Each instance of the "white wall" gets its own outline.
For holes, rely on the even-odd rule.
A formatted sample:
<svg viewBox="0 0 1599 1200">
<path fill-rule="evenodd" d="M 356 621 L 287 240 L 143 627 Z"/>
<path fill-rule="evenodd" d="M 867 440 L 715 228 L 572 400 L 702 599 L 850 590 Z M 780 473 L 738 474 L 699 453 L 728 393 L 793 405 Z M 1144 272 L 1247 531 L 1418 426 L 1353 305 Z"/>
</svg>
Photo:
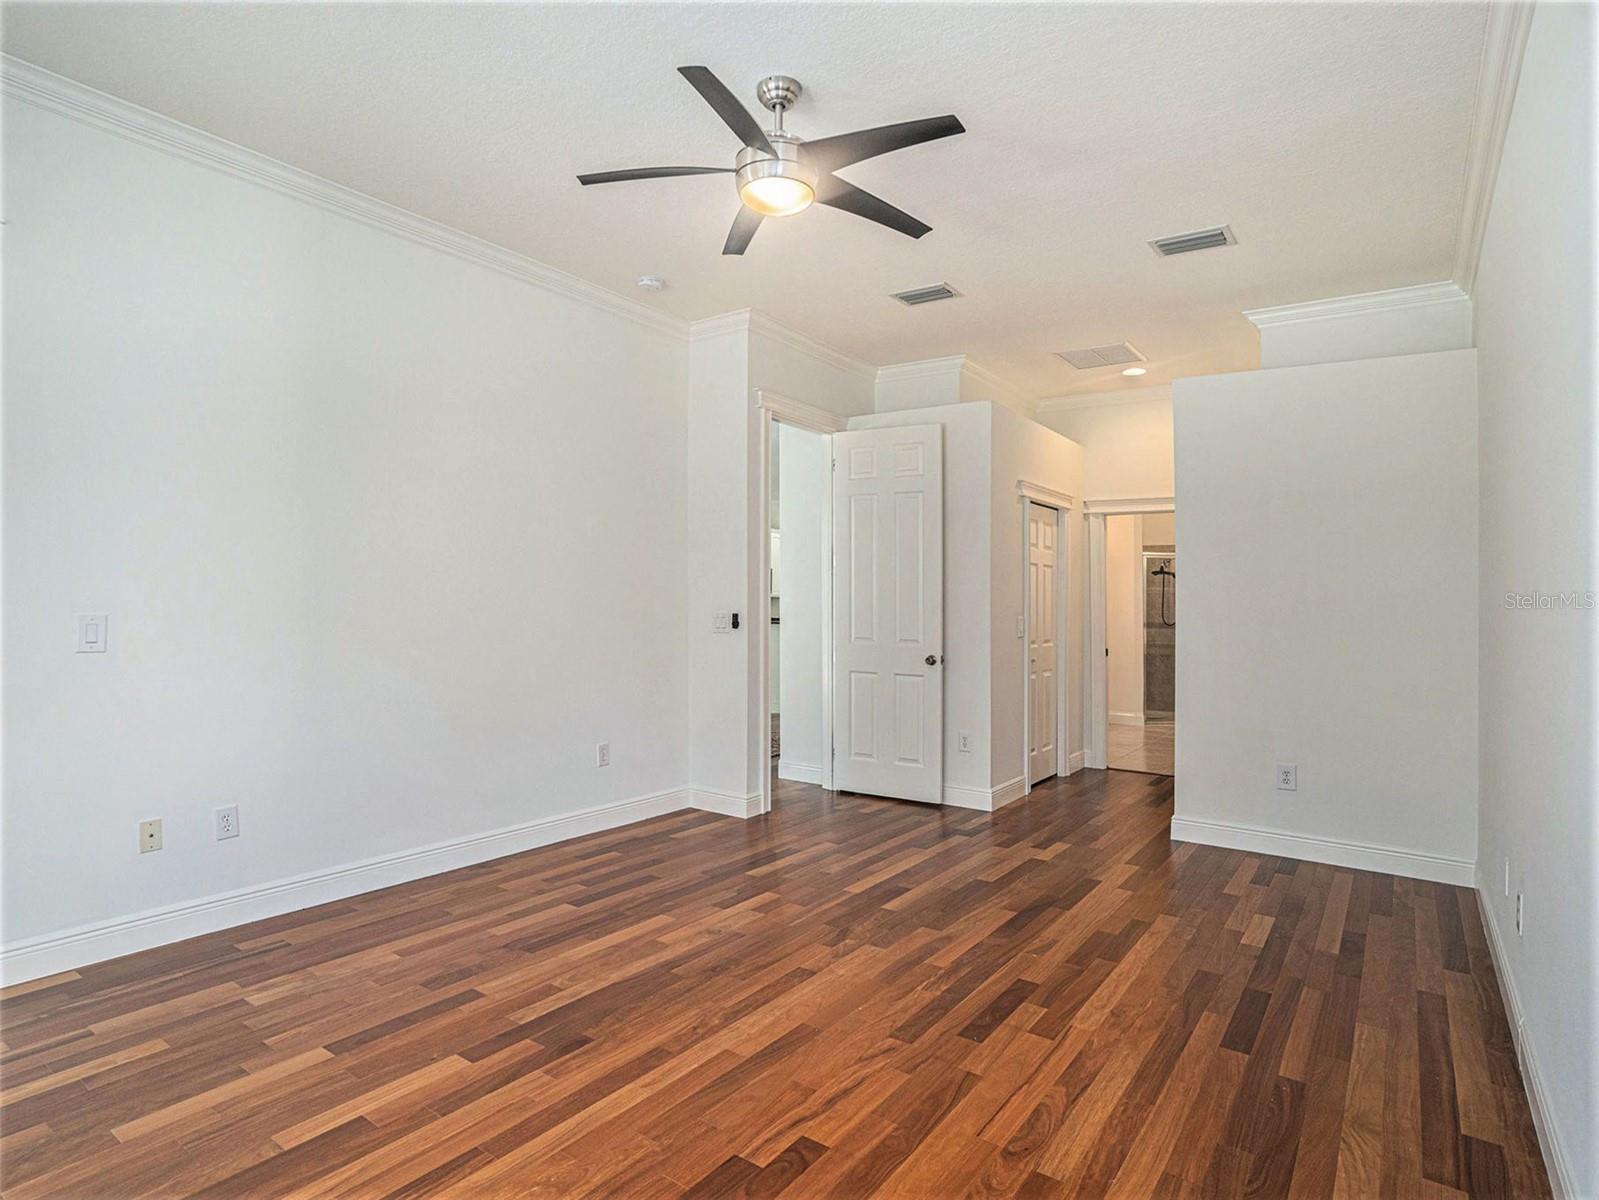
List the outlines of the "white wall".
<svg viewBox="0 0 1599 1200">
<path fill-rule="evenodd" d="M 1594 694 L 1599 665 L 1595 611 L 1507 608 L 1506 593 L 1599 591 L 1596 575 L 1595 232 L 1594 90 L 1595 16 L 1592 6 L 1548 4 L 1535 10 L 1476 280 L 1475 301 L 1480 417 L 1480 599 L 1481 743 L 1479 885 L 1486 915 L 1497 932 L 1506 989 L 1525 1022 L 1519 1042 L 1547 1156 L 1563 1165 L 1568 1187 L 1585 1196 L 1599 1178 L 1599 801 L 1595 762 L 1599 731 Z M 1526 933 L 1515 934 L 1514 893 L 1525 889 Z M 1512 896 L 1504 895 L 1503 870 L 1509 860 Z"/>
<path fill-rule="evenodd" d="M 1465 293 L 1452 283 L 1440 283 L 1254 311 L 1244 314 L 1260 328 L 1260 367 L 1269 368 L 1427 353 L 1472 347 L 1472 303 Z"/>
<path fill-rule="evenodd" d="M 9 99 L 5 103 L 5 748 L 3 940 L 7 943 L 672 788 L 686 783 L 685 346 L 676 338 L 229 176 Z M 110 612 L 110 654 L 73 654 L 73 615 Z M 213 841 L 212 809 L 239 804 L 242 836 Z M 165 849 L 137 854 L 136 823 L 163 818 Z M 610 739 L 612 766 L 595 768 L 595 742 Z"/>
<path fill-rule="evenodd" d="M 825 525 L 830 496 L 830 454 L 827 440 L 822 435 L 788 425 L 776 424 L 782 470 L 779 504 L 783 552 L 782 598 L 780 608 L 781 709 L 782 713 L 780 777 L 815 783 L 820 781 L 823 753 L 821 722 L 824 654 L 831 641 L 824 641 L 823 604 L 829 547 L 825 539 Z"/>
<path fill-rule="evenodd" d="M 1469 350 L 1179 380 L 1175 387 L 1177 508 L 1182 556 L 1182 629 L 1177 644 L 1176 837 L 1238 845 L 1238 828 L 1287 835 L 1278 852 L 1375 869 L 1469 881 L 1477 852 L 1477 537 L 1475 352 Z M 1274 765 L 1298 764 L 1298 791 L 1275 790 Z"/>
<path fill-rule="evenodd" d="M 1084 497 L 1089 500 L 1172 497 L 1173 493 L 1173 436 L 1171 391 L 1167 388 L 1151 388 L 1096 396 L 1043 402 L 1035 420 L 1084 447 Z"/>
<path fill-rule="evenodd" d="M 1141 724 L 1144 716 L 1142 533 L 1144 516 L 1111 516 L 1106 519 L 1106 670 L 1108 711 L 1110 723 Z"/>
<path fill-rule="evenodd" d="M 1024 787 L 1026 727 L 1024 710 L 1027 644 L 1016 632 L 1016 621 L 1025 614 L 1024 505 L 1016 486 L 1023 481 L 1081 500 L 1085 457 L 1081 446 L 1001 405 L 984 405 L 991 413 L 992 440 L 991 579 L 991 700 L 992 710 L 990 778 L 993 788 Z M 1067 743 L 1068 754 L 1083 750 L 1080 698 L 1082 694 L 1083 624 L 1081 617 L 1086 601 L 1086 539 L 1078 508 L 1068 513 L 1059 577 L 1068 594 L 1068 617 L 1064 625 L 1066 690 L 1070 706 Z M 947 539 L 947 545 L 958 549 L 946 552 L 946 571 L 952 554 L 964 553 L 964 543 Z"/>
</svg>

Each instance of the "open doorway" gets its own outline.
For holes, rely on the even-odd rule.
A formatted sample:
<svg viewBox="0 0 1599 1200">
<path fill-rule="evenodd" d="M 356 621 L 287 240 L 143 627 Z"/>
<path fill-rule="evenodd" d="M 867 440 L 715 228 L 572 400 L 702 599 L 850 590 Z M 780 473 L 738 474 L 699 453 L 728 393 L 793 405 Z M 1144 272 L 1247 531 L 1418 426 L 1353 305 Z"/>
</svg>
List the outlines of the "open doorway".
<svg viewBox="0 0 1599 1200">
<path fill-rule="evenodd" d="M 1175 774 L 1175 656 L 1178 621 L 1175 515 L 1169 502 L 1150 502 L 1151 509 L 1090 513 L 1090 548 L 1094 590 L 1090 658 L 1095 670 L 1092 685 L 1095 696 L 1090 765 L 1160 775 Z"/>
<path fill-rule="evenodd" d="M 831 449 L 826 435 L 785 422 L 772 421 L 769 430 L 769 558 L 767 574 L 769 601 L 767 639 L 770 770 L 777 780 L 816 785 L 824 783 L 824 697 L 826 688 L 828 560 Z"/>
</svg>

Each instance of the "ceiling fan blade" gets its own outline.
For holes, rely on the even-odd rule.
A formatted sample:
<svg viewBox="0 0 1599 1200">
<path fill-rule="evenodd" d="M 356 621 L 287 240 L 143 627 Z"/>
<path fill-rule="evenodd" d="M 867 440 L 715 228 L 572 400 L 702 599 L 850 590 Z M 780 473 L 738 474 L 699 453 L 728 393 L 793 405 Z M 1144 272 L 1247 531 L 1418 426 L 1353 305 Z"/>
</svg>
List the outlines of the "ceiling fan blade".
<svg viewBox="0 0 1599 1200">
<path fill-rule="evenodd" d="M 678 71 L 700 94 L 737 136 L 746 147 L 757 149 L 775 157 L 776 153 L 755 118 L 722 82 L 705 66 L 683 66 Z"/>
<path fill-rule="evenodd" d="M 585 186 L 625 181 L 721 173 L 733 173 L 732 169 L 726 168 L 663 166 L 584 174 L 577 177 L 580 184 Z"/>
<path fill-rule="evenodd" d="M 817 203 L 845 211 L 878 223 L 912 238 L 919 238 L 932 230 L 929 226 L 876 196 L 833 176 L 824 176 L 819 180 L 817 190 Z"/>
<path fill-rule="evenodd" d="M 743 255 L 763 219 L 763 215 L 742 205 L 730 231 L 723 250 L 723 255 Z"/>
<path fill-rule="evenodd" d="M 848 165 L 907 147 L 965 132 L 964 126 L 954 115 L 945 115 L 857 131 L 804 143 L 804 155 L 820 172 L 827 173 Z"/>
</svg>

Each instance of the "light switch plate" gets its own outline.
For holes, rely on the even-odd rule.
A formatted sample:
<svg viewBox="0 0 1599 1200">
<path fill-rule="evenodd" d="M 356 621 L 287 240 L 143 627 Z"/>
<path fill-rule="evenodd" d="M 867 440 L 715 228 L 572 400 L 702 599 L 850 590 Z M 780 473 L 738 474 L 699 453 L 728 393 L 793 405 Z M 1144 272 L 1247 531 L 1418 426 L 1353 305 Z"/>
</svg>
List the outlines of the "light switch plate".
<svg viewBox="0 0 1599 1200">
<path fill-rule="evenodd" d="M 108 614 L 78 614 L 76 618 L 77 638 L 76 653 L 106 653 L 108 638 Z"/>
</svg>

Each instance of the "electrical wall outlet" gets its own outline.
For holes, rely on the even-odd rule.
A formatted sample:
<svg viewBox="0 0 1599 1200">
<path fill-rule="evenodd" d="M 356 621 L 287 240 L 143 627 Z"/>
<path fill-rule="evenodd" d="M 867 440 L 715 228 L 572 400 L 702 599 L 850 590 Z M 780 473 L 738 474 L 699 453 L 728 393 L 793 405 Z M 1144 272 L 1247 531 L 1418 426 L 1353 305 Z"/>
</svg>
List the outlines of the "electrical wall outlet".
<svg viewBox="0 0 1599 1200">
<path fill-rule="evenodd" d="M 141 853 L 147 853 L 161 850 L 163 845 L 162 828 L 162 819 L 152 819 L 139 822 L 139 848 Z"/>
<path fill-rule="evenodd" d="M 1515 923 L 1516 933 L 1521 937 L 1524 933 L 1524 895 L 1519 890 L 1516 894 Z"/>
<path fill-rule="evenodd" d="M 237 806 L 226 806 L 215 810 L 215 838 L 220 841 L 237 837 L 239 833 L 239 815 Z"/>
<path fill-rule="evenodd" d="M 607 767 L 610 762 L 610 747 L 608 741 L 598 743 L 596 747 L 596 767 L 600 768 Z"/>
<path fill-rule="evenodd" d="M 1276 790 L 1297 791 L 1297 764 L 1277 764 L 1276 769 Z"/>
<path fill-rule="evenodd" d="M 973 751 L 971 732 L 966 731 L 960 731 L 958 734 L 958 749 L 960 753 L 969 754 Z"/>
<path fill-rule="evenodd" d="M 732 633 L 732 613 L 725 611 L 718 611 L 713 613 L 713 633 Z"/>
</svg>

